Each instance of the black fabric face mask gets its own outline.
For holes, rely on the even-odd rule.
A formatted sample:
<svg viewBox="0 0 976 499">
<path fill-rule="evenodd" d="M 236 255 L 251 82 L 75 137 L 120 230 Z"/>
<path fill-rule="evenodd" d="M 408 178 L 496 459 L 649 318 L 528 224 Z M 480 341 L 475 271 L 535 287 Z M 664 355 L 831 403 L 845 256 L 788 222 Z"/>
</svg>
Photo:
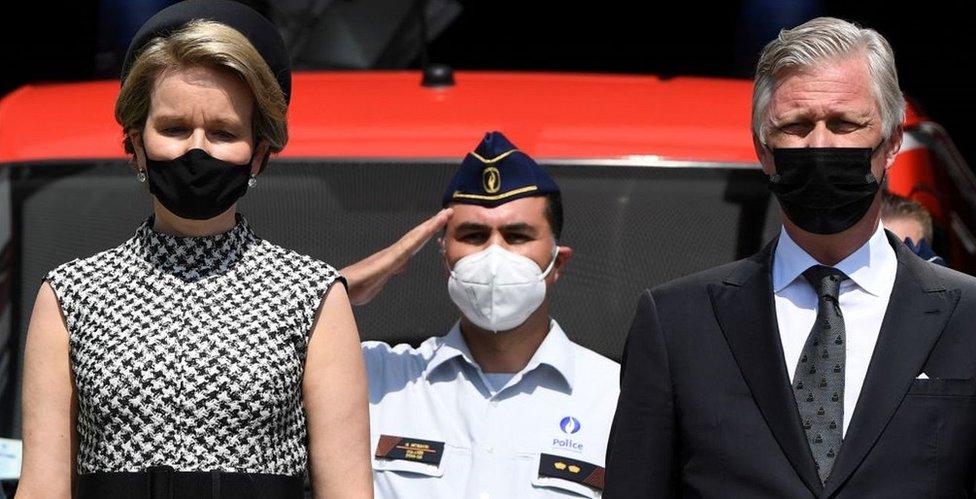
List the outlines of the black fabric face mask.
<svg viewBox="0 0 976 499">
<path fill-rule="evenodd" d="M 210 219 L 226 211 L 247 191 L 251 162 L 241 165 L 235 164 L 214 158 L 202 149 L 191 149 L 181 156 L 172 160 L 156 160 L 146 158 L 149 188 L 150 192 L 169 210 L 181 218 L 200 220 Z"/>
<path fill-rule="evenodd" d="M 881 144 L 874 148 L 778 148 L 772 149 L 776 173 L 769 178 L 769 188 L 776 196 L 785 214 L 792 222 L 805 231 L 822 235 L 839 233 L 851 227 L 866 215 L 880 187 L 880 182 L 871 172 L 871 159 Z"/>
</svg>

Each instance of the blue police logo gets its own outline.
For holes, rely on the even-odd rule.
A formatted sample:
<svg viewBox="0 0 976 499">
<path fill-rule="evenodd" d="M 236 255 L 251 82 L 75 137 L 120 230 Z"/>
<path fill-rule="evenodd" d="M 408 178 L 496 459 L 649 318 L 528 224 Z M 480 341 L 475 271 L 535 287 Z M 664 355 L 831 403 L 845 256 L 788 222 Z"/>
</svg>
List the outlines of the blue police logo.
<svg viewBox="0 0 976 499">
<path fill-rule="evenodd" d="M 580 422 L 574 417 L 567 416 L 563 418 L 560 422 L 560 427 L 563 432 L 569 434 L 575 434 L 580 430 L 581 426 Z"/>
</svg>

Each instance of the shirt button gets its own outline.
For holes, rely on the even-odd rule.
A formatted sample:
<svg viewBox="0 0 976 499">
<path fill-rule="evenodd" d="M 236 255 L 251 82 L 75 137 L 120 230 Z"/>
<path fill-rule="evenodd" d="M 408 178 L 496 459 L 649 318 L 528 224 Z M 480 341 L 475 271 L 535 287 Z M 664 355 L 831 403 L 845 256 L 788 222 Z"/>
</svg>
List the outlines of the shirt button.
<svg viewBox="0 0 976 499">
<path fill-rule="evenodd" d="M 485 449 L 486 452 L 490 454 L 493 453 L 493 446 L 487 446 Z"/>
<path fill-rule="evenodd" d="M 497 407 L 498 405 L 498 401 L 497 399 L 493 399 L 490 401 L 490 405 L 493 407 Z"/>
</svg>

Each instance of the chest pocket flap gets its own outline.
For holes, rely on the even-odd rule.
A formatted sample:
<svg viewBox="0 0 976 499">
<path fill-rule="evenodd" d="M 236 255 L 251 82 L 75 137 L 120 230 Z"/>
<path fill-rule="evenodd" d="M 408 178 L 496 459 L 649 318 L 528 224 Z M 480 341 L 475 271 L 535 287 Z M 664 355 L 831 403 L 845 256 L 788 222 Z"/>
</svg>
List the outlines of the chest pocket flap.
<svg viewBox="0 0 976 499">
<path fill-rule="evenodd" d="M 572 492 L 580 496 L 590 498 L 601 498 L 604 485 L 604 468 L 587 462 L 555 455 L 542 453 L 539 457 L 538 475 L 532 482 L 533 486 L 552 488 Z"/>
<path fill-rule="evenodd" d="M 435 477 L 443 476 L 443 459 L 445 443 L 443 442 L 390 435 L 381 435 L 377 444 L 373 459 L 373 469 L 377 471 L 391 471 L 413 473 Z"/>
</svg>

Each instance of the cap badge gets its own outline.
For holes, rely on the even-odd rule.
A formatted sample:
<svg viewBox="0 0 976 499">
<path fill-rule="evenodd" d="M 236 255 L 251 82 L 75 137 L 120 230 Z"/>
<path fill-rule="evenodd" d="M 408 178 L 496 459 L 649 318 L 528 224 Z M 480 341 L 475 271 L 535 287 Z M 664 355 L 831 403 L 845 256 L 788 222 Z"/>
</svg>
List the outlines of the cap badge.
<svg viewBox="0 0 976 499">
<path fill-rule="evenodd" d="M 491 194 L 495 194 L 500 190 L 501 184 L 500 172 L 495 166 L 489 166 L 483 170 L 483 186 L 486 193 Z"/>
</svg>

